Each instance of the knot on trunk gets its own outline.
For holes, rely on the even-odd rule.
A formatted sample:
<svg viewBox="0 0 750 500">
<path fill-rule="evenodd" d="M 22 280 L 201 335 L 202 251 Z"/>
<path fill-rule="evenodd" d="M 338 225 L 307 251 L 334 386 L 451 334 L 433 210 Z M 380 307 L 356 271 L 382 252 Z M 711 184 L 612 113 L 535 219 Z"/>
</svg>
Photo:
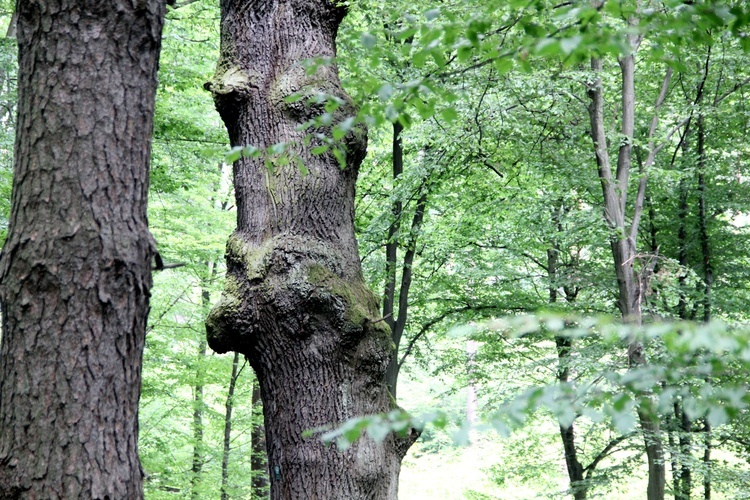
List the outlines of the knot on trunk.
<svg viewBox="0 0 750 500">
<path fill-rule="evenodd" d="M 257 246 L 247 242 L 241 233 L 230 236 L 227 248 L 228 273 L 224 292 L 206 320 L 208 343 L 217 352 L 237 351 L 251 357 L 276 345 L 287 345 L 292 342 L 314 343 L 319 354 L 324 356 L 357 347 L 354 351 L 358 363 L 373 363 L 380 369 L 386 358 L 380 352 L 390 353 L 390 332 L 385 324 L 377 322 L 378 304 L 376 297 L 367 287 L 358 271 L 339 254 L 334 246 L 315 240 L 288 235 L 278 235 Z M 384 346 L 373 346 L 369 339 Z"/>
<path fill-rule="evenodd" d="M 226 124 L 231 123 L 238 118 L 238 110 L 242 102 L 246 100 L 252 89 L 259 89 L 261 75 L 253 70 L 245 69 L 229 60 L 224 60 L 219 62 L 213 77 L 203 84 L 204 89 L 212 93 L 216 108 Z"/>
</svg>

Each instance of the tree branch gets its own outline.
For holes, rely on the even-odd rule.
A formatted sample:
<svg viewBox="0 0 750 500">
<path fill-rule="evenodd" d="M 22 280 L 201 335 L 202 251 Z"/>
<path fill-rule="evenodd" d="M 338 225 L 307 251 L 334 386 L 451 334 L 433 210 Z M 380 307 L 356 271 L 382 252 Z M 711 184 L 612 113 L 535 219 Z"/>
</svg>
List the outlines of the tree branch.
<svg viewBox="0 0 750 500">
<path fill-rule="evenodd" d="M 612 440 L 594 459 L 590 464 L 583 469 L 584 472 L 586 472 L 586 479 L 589 480 L 594 471 L 600 462 L 610 454 L 616 446 L 617 446 L 622 442 L 628 439 L 634 435 L 635 431 L 622 435 Z"/>
<path fill-rule="evenodd" d="M 657 98 L 654 108 L 654 112 L 649 129 L 648 142 L 649 153 L 645 163 L 642 167 L 643 171 L 639 181 L 630 233 L 630 239 L 635 243 L 643 208 L 648 175 L 647 170 L 653 163 L 657 152 L 654 146 L 654 136 L 659 120 L 659 111 L 666 97 L 671 79 L 673 71 L 671 67 L 669 67 L 663 80 L 660 92 Z"/>
<path fill-rule="evenodd" d="M 434 326 L 453 314 L 470 311 L 493 310 L 504 311 L 523 312 L 528 310 L 525 308 L 515 308 L 503 307 L 496 305 L 483 305 L 477 306 L 467 305 L 462 307 L 451 309 L 446 311 L 424 324 L 418 333 L 411 338 L 398 364 L 399 368 L 402 366 L 406 359 L 410 354 L 417 341 L 421 338 Z"/>
</svg>

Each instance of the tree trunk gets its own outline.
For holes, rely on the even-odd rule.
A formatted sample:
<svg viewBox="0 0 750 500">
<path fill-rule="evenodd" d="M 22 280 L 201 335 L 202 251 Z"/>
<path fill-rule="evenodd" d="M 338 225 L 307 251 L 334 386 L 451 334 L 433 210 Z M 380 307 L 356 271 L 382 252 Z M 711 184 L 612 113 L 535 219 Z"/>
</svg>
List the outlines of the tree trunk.
<svg viewBox="0 0 750 500">
<path fill-rule="evenodd" d="M 259 385 L 254 380 L 252 394 L 252 398 L 253 420 L 251 434 L 251 465 L 253 498 L 264 499 L 268 497 L 268 478 L 269 478 L 266 453 L 266 445 L 265 434 L 262 411 L 262 404 Z"/>
<path fill-rule="evenodd" d="M 703 303 L 703 321 L 707 323 L 711 321 L 712 307 L 711 294 L 713 279 L 713 270 L 711 256 L 711 249 L 707 226 L 708 220 L 706 208 L 706 199 L 705 164 L 706 159 L 705 146 L 705 123 L 703 114 L 698 115 L 698 173 L 699 215 L 699 231 L 702 251 L 704 288 Z M 710 500 L 711 496 L 711 426 L 706 418 L 704 430 L 704 452 L 703 459 L 705 472 L 703 482 L 705 500 Z"/>
<path fill-rule="evenodd" d="M 202 367 L 206 353 L 206 342 L 202 340 L 199 344 L 197 360 L 198 366 L 195 373 L 196 378 L 193 397 L 193 454 L 191 470 L 191 498 L 196 499 L 200 498 L 199 484 L 203 467 L 204 457 L 203 421 L 204 393 L 203 381 L 204 375 Z"/>
<path fill-rule="evenodd" d="M 579 460 L 575 440 L 575 434 L 574 423 L 567 426 L 560 424 L 559 429 L 565 455 L 565 460 L 572 493 L 575 500 L 585 500 L 587 496 L 588 487 L 584 480 L 584 470 L 582 465 Z M 562 337 L 555 337 L 559 363 L 558 367 L 557 378 L 560 383 L 568 383 L 569 371 L 567 365 L 569 360 L 571 345 L 570 339 Z"/>
<path fill-rule="evenodd" d="M 588 487 L 584 481 L 583 467 L 579 460 L 575 440 L 574 422 L 567 426 L 560 423 L 559 428 L 560 435 L 563 446 L 566 465 L 572 494 L 575 500 L 586 500 Z M 569 366 L 572 343 L 570 338 L 559 336 L 555 338 L 558 360 L 558 367 L 556 377 L 559 384 L 566 384 L 569 380 Z M 549 281 L 549 304 L 555 304 L 558 299 L 558 293 L 557 272 L 559 256 L 559 250 L 558 245 L 553 245 L 553 248 L 547 249 L 547 269 Z M 553 220 L 560 231 L 561 229 L 560 218 L 562 209 L 553 213 Z"/>
<path fill-rule="evenodd" d="M 394 348 L 386 373 L 386 382 L 394 402 L 397 396 L 397 383 L 401 365 L 398 355 L 400 344 L 407 321 L 409 302 L 409 294 L 411 286 L 414 260 L 416 253 L 418 237 L 425 213 L 428 193 L 427 186 L 427 177 L 421 181 L 419 189 L 419 196 L 417 200 L 410 230 L 406 238 L 401 239 L 402 244 L 407 248 L 403 260 L 401 274 L 401 281 L 398 293 L 398 309 L 394 312 L 392 306 L 389 324 L 391 328 L 391 338 Z M 398 315 L 393 319 L 394 314 Z"/>
<path fill-rule="evenodd" d="M 703 457 L 704 471 L 703 481 L 704 491 L 704 500 L 710 500 L 711 498 L 712 487 L 711 482 L 711 470 L 712 466 L 711 459 L 711 452 L 712 448 L 711 439 L 712 435 L 711 426 L 707 418 L 705 419 L 704 434 L 704 453 Z"/>
<path fill-rule="evenodd" d="M 298 91 L 310 96 L 321 92 L 336 97 L 343 106 L 333 115 L 336 121 L 354 113 L 352 104 L 342 89 L 335 66 L 324 65 L 310 76 L 302 63 L 308 58 L 335 57 L 335 35 L 346 10 L 343 3 L 326 0 L 272 0 L 248 3 L 237 0 L 221 0 L 221 56 L 214 79 L 207 83 L 234 146 L 253 145 L 263 150 L 282 142 L 288 145 L 288 153 L 304 162 L 305 173 L 293 162 L 286 165 L 269 156 L 264 159 L 243 158 L 233 166 L 239 225 L 227 244 L 227 281 L 222 298 L 207 319 L 209 345 L 218 352 L 236 350 L 247 356 L 257 375 L 263 403 L 272 499 L 305 498 L 395 498 L 401 459 L 414 438 L 387 437 L 382 443 L 362 438 L 345 452 L 324 445 L 317 436 L 302 438 L 304 431 L 342 422 L 356 416 L 384 413 L 392 409 L 384 375 L 393 350 L 389 327 L 379 319 L 378 300 L 364 284 L 354 233 L 354 191 L 358 168 L 365 153 L 366 133 L 356 126 L 338 145 L 347 153 L 344 169 L 331 151 L 316 155 L 311 152 L 318 139 L 306 146 L 299 126 L 321 114 L 304 100 L 293 102 L 284 99 Z M 330 128 L 321 124 L 312 132 L 330 134 Z"/>
<path fill-rule="evenodd" d="M 637 326 L 642 322 L 641 300 L 642 296 L 642 278 L 635 273 L 636 244 L 639 222 L 643 207 L 647 176 L 642 176 L 639 182 L 631 223 L 626 226 L 626 211 L 634 129 L 635 99 L 634 87 L 635 53 L 641 40 L 633 35 L 629 35 L 629 43 L 633 53 L 620 58 L 619 63 L 622 77 L 621 104 L 622 119 L 621 130 L 622 139 L 618 152 L 616 169 L 613 173 L 609 155 L 604 120 L 604 99 L 600 75 L 603 67 L 601 59 L 592 59 L 591 67 L 596 77 L 588 86 L 590 122 L 604 204 L 604 218 L 612 232 L 611 245 L 618 286 L 618 306 L 625 321 Z M 652 415 L 648 408 L 639 408 L 638 414 L 644 438 L 649 474 L 647 493 L 648 500 L 664 500 L 666 473 L 658 415 Z M 628 344 L 628 361 L 630 366 L 643 365 L 646 361 L 643 343 L 633 338 Z M 652 120 L 649 136 L 651 152 L 644 168 L 648 168 L 653 163 L 655 150 L 652 140 L 657 121 L 656 113 Z M 657 112 L 665 97 L 671 74 L 668 70 L 655 107 Z"/>
<path fill-rule="evenodd" d="M 205 371 L 204 367 L 207 345 L 204 337 L 199 343 L 196 361 L 193 408 L 193 456 L 191 470 L 191 498 L 196 499 L 201 498 L 200 483 L 204 461 L 204 424 L 203 420 L 204 408 L 204 387 Z M 215 266 L 213 262 L 206 262 L 207 276 L 201 280 L 201 304 L 204 311 L 208 312 L 210 305 L 210 291 L 208 287 L 215 274 Z"/>
<path fill-rule="evenodd" d="M 0 349 L 0 498 L 142 498 L 142 477 L 137 450 L 138 406 L 141 384 L 141 367 L 151 283 L 151 261 L 155 249 L 146 218 L 149 161 L 158 57 L 165 2 L 153 0 L 102 3 L 65 0 L 46 2 L 31 0 L 18 3 L 19 79 L 12 211 L 8 237 L 0 262 L 0 299 L 2 303 L 2 345 Z"/>
<path fill-rule="evenodd" d="M 386 382 L 392 395 L 396 399 L 397 381 L 399 369 L 398 348 L 402 333 L 396 330 L 396 313 L 395 307 L 396 299 L 397 259 L 401 221 L 401 216 L 403 205 L 400 196 L 395 196 L 391 209 L 393 218 L 388 230 L 386 245 L 386 279 L 383 302 L 383 318 L 390 328 L 395 347 L 386 372 Z M 399 178 L 403 171 L 403 151 L 401 135 L 404 126 L 396 120 L 393 124 L 392 149 L 392 174 L 394 193 Z"/>
<path fill-rule="evenodd" d="M 235 351 L 225 407 L 223 447 L 221 477 L 222 475 L 221 488 L 221 500 L 228 500 L 229 496 L 228 488 L 230 448 L 231 441 L 232 421 L 232 417 L 234 406 L 234 396 L 236 384 L 239 372 L 239 353 Z"/>
<path fill-rule="evenodd" d="M 711 255 L 711 248 L 708 233 L 708 219 L 706 205 L 706 195 L 707 187 L 705 177 L 705 164 L 706 160 L 705 145 L 705 119 L 702 113 L 698 117 L 697 121 L 698 137 L 697 144 L 698 152 L 698 183 L 699 205 L 699 230 L 701 245 L 702 256 L 704 289 L 703 302 L 703 321 L 707 323 L 711 321 L 711 293 L 713 281 L 713 269 Z"/>
</svg>

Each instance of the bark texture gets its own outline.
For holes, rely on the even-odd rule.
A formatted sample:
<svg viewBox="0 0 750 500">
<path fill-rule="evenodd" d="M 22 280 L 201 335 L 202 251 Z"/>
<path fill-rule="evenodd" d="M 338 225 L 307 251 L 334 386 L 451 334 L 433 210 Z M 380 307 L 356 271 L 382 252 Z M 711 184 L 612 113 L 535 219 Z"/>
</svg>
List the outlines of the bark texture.
<svg viewBox="0 0 750 500">
<path fill-rule="evenodd" d="M 306 134 L 297 127 L 323 112 L 305 100 L 289 103 L 284 98 L 298 92 L 308 95 L 323 93 L 338 97 L 343 104 L 334 119 L 354 113 L 352 104 L 342 89 L 335 66 L 322 66 L 312 75 L 305 71 L 305 59 L 335 56 L 335 35 L 347 9 L 339 2 L 324 0 L 271 0 L 250 2 L 222 0 L 221 58 L 214 78 L 206 84 L 226 125 L 232 145 L 253 145 L 262 149 L 284 141 L 305 164 L 305 175 L 296 164 L 284 165 L 244 157 L 233 166 L 239 225 L 227 244 L 227 284 L 221 299 L 207 319 L 209 345 L 218 352 L 237 351 L 247 356 L 257 375 L 263 402 L 272 499 L 316 498 L 325 499 L 395 498 L 401 459 L 411 441 L 390 436 L 381 444 L 364 438 L 345 452 L 323 445 L 317 437 L 302 438 L 303 431 L 362 415 L 386 412 L 392 407 L 384 377 L 393 348 L 388 325 L 379 320 L 378 301 L 364 283 L 358 257 L 353 220 L 355 180 L 366 146 L 365 130 L 354 130 L 343 139 L 347 165 L 343 169 L 332 154 L 313 155 L 303 141 Z"/>
<path fill-rule="evenodd" d="M 151 283 L 150 264 L 154 250 L 146 219 L 148 171 L 158 56 L 165 3 L 154 0 L 99 2 L 66 0 L 18 1 L 19 95 L 11 217 L 8 238 L 0 260 L 0 297 L 3 317 L 2 344 L 0 351 L 0 498 L 142 498 L 142 477 L 137 450 L 137 413 L 141 382 L 141 364 Z"/>
</svg>

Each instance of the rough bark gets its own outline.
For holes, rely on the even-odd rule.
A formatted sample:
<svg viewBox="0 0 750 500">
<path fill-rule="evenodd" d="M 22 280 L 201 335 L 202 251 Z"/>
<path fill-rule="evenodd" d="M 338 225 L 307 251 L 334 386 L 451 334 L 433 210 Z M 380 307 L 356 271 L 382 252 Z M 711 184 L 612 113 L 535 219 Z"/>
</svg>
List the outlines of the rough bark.
<svg viewBox="0 0 750 500">
<path fill-rule="evenodd" d="M 0 260 L 0 297 L 3 317 L 0 356 L 0 498 L 142 498 L 142 475 L 137 452 L 138 406 L 141 383 L 141 364 L 151 283 L 150 264 L 155 249 L 146 218 L 149 161 L 158 56 L 165 4 L 155 0 L 101 2 L 28 0 L 18 3 L 17 35 L 19 48 L 18 109 L 11 217 L 8 238 Z"/>
<path fill-rule="evenodd" d="M 389 436 L 381 443 L 362 438 L 345 452 L 323 445 L 317 437 L 302 438 L 303 431 L 342 422 L 355 416 L 387 412 L 392 408 L 384 376 L 393 348 L 388 325 L 379 319 L 378 300 L 365 285 L 358 256 L 353 223 L 354 191 L 358 168 L 365 153 L 366 135 L 362 128 L 351 131 L 339 145 L 346 151 L 346 168 L 342 168 L 331 152 L 315 156 L 304 143 L 305 134 L 298 127 L 322 112 L 304 101 L 289 102 L 283 98 L 296 93 L 334 95 L 343 103 L 333 119 L 353 114 L 353 107 L 342 88 L 334 65 L 322 66 L 311 76 L 302 64 L 308 58 L 335 56 L 335 35 L 347 9 L 341 3 L 325 0 L 272 0 L 257 2 L 222 0 L 221 55 L 214 78 L 206 84 L 226 125 L 232 145 L 252 145 L 263 149 L 283 141 L 305 163 L 306 175 L 294 164 L 269 167 L 261 160 L 243 158 L 233 166 L 239 225 L 227 244 L 227 276 L 225 292 L 207 319 L 209 345 L 218 352 L 233 350 L 246 355 L 258 377 L 263 405 L 272 498 L 395 498 L 401 459 L 412 440 Z M 331 133 L 325 128 L 311 132 Z"/>
</svg>

